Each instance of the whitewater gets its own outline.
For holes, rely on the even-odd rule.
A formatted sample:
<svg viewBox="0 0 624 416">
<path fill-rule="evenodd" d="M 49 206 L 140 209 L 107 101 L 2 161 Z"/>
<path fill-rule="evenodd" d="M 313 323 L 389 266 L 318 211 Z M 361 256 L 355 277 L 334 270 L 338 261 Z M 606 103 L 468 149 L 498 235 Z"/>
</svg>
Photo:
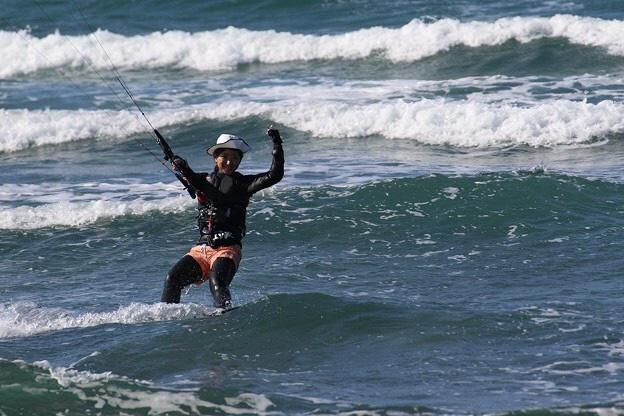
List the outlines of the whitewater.
<svg viewBox="0 0 624 416">
<path fill-rule="evenodd" d="M 298 103 L 291 101 L 272 103 L 237 101 L 214 104 L 202 104 L 152 112 L 152 116 L 164 127 L 214 120 L 223 122 L 251 117 L 261 117 L 320 138 L 354 138 L 377 135 L 390 139 L 411 139 L 424 144 L 466 147 L 494 147 L 521 146 L 546 147 L 587 143 L 621 131 L 624 126 L 621 119 L 623 107 L 620 102 L 604 101 L 596 104 L 565 100 L 537 103 L 527 107 L 509 104 L 480 103 L 472 100 L 454 101 L 439 98 L 414 101 L 394 100 L 390 102 L 355 104 L 318 102 Z M 131 113 L 125 111 L 113 113 L 109 110 L 76 111 L 44 110 L 0 110 L 0 122 L 3 127 L 0 139 L 0 151 L 13 152 L 33 147 L 83 140 L 120 138 L 119 131 L 125 139 L 141 134 L 145 136 L 145 125 Z"/>
<path fill-rule="evenodd" d="M 616 34 L 624 29 L 624 22 L 569 15 L 557 15 L 549 18 L 523 17 L 503 18 L 490 22 L 463 22 L 453 19 L 442 19 L 431 23 L 415 19 L 399 28 L 374 27 L 343 34 L 317 36 L 271 31 L 255 31 L 233 27 L 213 31 L 193 33 L 178 31 L 159 32 L 137 36 L 126 36 L 99 29 L 90 35 L 68 36 L 57 32 L 41 38 L 30 35 L 27 30 L 15 32 L 0 31 L 0 52 L 6 58 L 0 68 L 0 77 L 11 77 L 50 68 L 69 67 L 107 69 L 112 59 L 119 67 L 130 69 L 169 67 L 194 69 L 200 71 L 232 71 L 239 65 L 257 62 L 271 64 L 294 61 L 345 59 L 363 59 L 377 53 L 394 62 L 414 61 L 443 52 L 460 45 L 469 47 L 494 46 L 513 40 L 524 43 L 543 38 L 563 38 L 575 44 L 605 48 L 612 55 L 624 55 L 624 41 Z M 98 40 L 107 45 L 106 54 L 98 47 Z M 27 52 L 32 49 L 46 52 L 40 54 Z"/>
</svg>

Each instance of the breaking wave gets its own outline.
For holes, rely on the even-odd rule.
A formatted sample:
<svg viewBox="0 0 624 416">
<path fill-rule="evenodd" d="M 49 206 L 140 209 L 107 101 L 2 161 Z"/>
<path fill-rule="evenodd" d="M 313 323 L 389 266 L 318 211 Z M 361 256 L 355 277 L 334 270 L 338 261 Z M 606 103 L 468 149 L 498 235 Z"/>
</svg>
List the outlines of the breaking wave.
<svg viewBox="0 0 624 416">
<path fill-rule="evenodd" d="M 609 54 L 624 55 L 624 41 L 620 35 L 624 29 L 624 21 L 568 15 L 558 15 L 551 17 L 521 17 L 501 18 L 492 22 L 477 21 L 463 22 L 453 19 L 442 19 L 431 23 L 416 19 L 399 28 L 374 27 L 336 35 L 307 35 L 272 31 L 257 31 L 233 27 L 218 30 L 192 33 L 180 31 L 157 32 L 145 35 L 125 36 L 100 29 L 94 33 L 106 48 L 116 66 L 129 69 L 173 67 L 205 71 L 234 69 L 241 64 L 259 62 L 271 64 L 292 61 L 347 59 L 362 59 L 377 53 L 394 62 L 416 61 L 460 45 L 471 47 L 492 46 L 513 40 L 525 43 L 542 38 L 564 38 L 575 44 L 604 48 Z M 33 36 L 26 30 L 16 32 L 0 31 L 0 54 L 4 57 L 0 66 L 0 77 L 7 78 L 44 69 L 64 67 L 84 67 L 86 58 L 94 68 L 109 68 L 108 59 L 91 35 L 67 36 L 57 32 L 41 38 Z"/>
<path fill-rule="evenodd" d="M 158 386 L 148 381 L 137 380 L 107 372 L 102 373 L 78 370 L 61 366 L 55 366 L 44 360 L 30 363 L 19 360 L 11 361 L 0 359 L 0 380 L 3 384 L 3 391 L 9 391 L 0 409 L 0 414 L 4 414 L 3 409 L 18 409 L 33 414 L 56 414 L 67 413 L 67 409 L 71 409 L 73 414 L 101 414 L 118 413 L 131 415 L 158 414 L 205 414 L 206 412 L 224 414 L 255 414 L 260 415 L 275 414 L 268 409 L 275 405 L 267 396 L 261 394 L 247 393 L 230 394 L 223 392 L 208 397 L 200 391 L 167 389 Z M 19 377 L 19 384 L 9 382 Z"/>
<path fill-rule="evenodd" d="M 176 183 L 142 183 L 122 181 L 117 183 L 107 182 L 72 184 L 52 184 L 48 183 L 32 184 L 8 184 L 0 185 L 0 230 L 28 230 L 52 227 L 81 227 L 103 220 L 111 220 L 118 217 L 130 215 L 139 216 L 153 212 L 168 213 L 180 213 L 193 207 L 193 201 L 180 192 L 180 186 Z"/>
<path fill-rule="evenodd" d="M 147 304 L 133 303 L 110 312 L 97 312 L 77 313 L 65 309 L 40 307 L 33 302 L 20 302 L 13 304 L 0 304 L 0 339 L 7 338 L 31 336 L 36 334 L 73 328 L 84 328 L 107 324 L 133 324 L 169 320 L 180 320 L 212 315 L 215 310 L 202 305 L 192 304 L 167 304 L 163 303 Z"/>
<path fill-rule="evenodd" d="M 424 144 L 460 147 L 497 147 L 520 146 L 547 147 L 587 143 L 624 129 L 622 118 L 623 105 L 610 100 L 594 103 L 563 100 L 545 102 L 527 107 L 512 104 L 486 103 L 475 101 L 451 101 L 444 99 L 426 99 L 412 101 L 400 100 L 367 104 L 353 104 L 330 102 L 304 102 L 297 104 L 289 102 L 270 103 L 239 101 L 193 105 L 178 109 L 157 111 L 152 113 L 161 126 L 172 126 L 205 120 L 218 120 L 223 121 L 253 117 L 265 118 L 320 138 L 356 138 L 375 135 L 396 139 L 412 139 Z M 127 137 L 146 130 L 129 112 L 48 110 L 0 110 L 0 152 L 11 152 L 39 146 L 104 137 Z"/>
</svg>

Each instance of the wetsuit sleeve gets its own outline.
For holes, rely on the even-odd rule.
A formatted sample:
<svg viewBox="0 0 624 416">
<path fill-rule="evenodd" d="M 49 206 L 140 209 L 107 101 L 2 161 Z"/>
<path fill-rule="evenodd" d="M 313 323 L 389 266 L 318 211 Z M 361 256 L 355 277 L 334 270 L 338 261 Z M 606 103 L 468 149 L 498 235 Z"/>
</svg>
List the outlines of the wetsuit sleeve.
<svg viewBox="0 0 624 416">
<path fill-rule="evenodd" d="M 200 192 L 210 200 L 216 203 L 224 202 L 225 199 L 223 194 L 209 182 L 206 179 L 206 173 L 196 173 L 186 164 L 179 166 L 176 169 L 183 177 L 195 190 Z"/>
<path fill-rule="evenodd" d="M 247 190 L 249 194 L 252 194 L 276 184 L 284 177 L 284 151 L 280 142 L 274 143 L 272 154 L 273 156 L 271 167 L 267 172 L 255 175 L 247 175 L 245 177 L 248 181 L 248 185 Z"/>
</svg>

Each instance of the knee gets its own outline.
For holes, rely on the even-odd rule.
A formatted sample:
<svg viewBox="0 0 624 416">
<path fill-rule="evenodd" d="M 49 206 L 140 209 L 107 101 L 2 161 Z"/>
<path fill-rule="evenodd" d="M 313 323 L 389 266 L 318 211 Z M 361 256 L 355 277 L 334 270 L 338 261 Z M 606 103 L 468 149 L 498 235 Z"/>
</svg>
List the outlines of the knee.
<svg viewBox="0 0 624 416">
<path fill-rule="evenodd" d="M 232 280 L 235 273 L 236 269 L 235 263 L 231 259 L 227 258 L 218 258 L 213 265 L 209 278 L 211 284 L 211 288 L 217 292 L 226 290 Z"/>
<path fill-rule="evenodd" d="M 180 279 L 179 275 L 175 274 L 173 268 L 167 275 L 165 278 L 165 286 L 169 287 L 173 287 L 180 286 Z"/>
<path fill-rule="evenodd" d="M 219 257 L 214 263 L 212 269 L 215 275 L 220 276 L 229 277 L 233 276 L 236 272 L 236 267 L 235 263 L 232 259 L 225 257 Z"/>
</svg>

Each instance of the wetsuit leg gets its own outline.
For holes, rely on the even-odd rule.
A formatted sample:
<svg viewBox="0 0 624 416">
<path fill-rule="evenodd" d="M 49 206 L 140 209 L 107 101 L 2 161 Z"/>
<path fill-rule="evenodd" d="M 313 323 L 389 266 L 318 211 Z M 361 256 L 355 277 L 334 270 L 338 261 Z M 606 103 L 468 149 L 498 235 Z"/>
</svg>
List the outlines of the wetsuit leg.
<svg viewBox="0 0 624 416">
<path fill-rule="evenodd" d="M 161 302 L 172 303 L 180 303 L 181 292 L 184 287 L 194 283 L 200 283 L 202 276 L 201 266 L 190 256 L 186 255 L 171 268 L 165 280 L 164 288 L 161 297 Z"/>
<path fill-rule="evenodd" d="M 210 289 L 214 299 L 214 305 L 218 308 L 224 308 L 231 304 L 231 296 L 229 286 L 236 272 L 236 267 L 234 261 L 228 258 L 220 257 L 213 263 L 209 278 Z"/>
</svg>

